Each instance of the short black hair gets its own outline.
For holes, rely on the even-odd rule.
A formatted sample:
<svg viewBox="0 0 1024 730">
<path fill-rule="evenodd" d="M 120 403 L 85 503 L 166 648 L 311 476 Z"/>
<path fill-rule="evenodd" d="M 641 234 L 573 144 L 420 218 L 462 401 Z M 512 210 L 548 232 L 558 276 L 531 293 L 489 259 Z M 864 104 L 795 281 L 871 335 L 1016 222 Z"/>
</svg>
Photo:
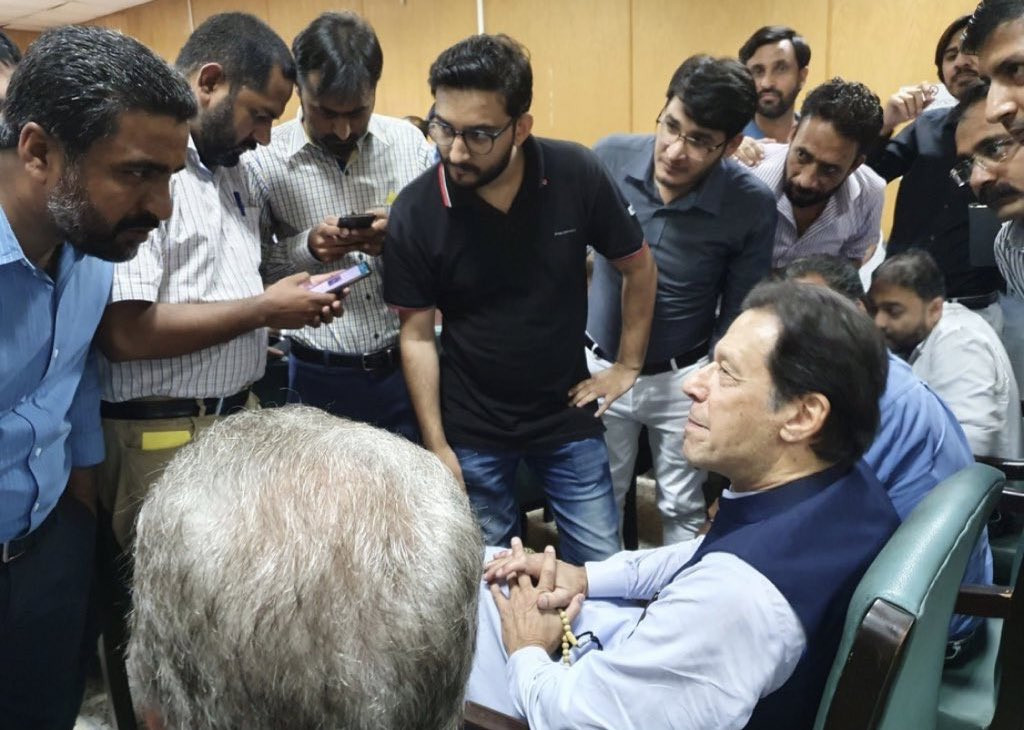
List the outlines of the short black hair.
<svg viewBox="0 0 1024 730">
<path fill-rule="evenodd" d="M 983 0 L 978 5 L 968 21 L 964 34 L 963 47 L 969 52 L 977 53 L 997 27 L 1004 23 L 1024 17 L 1024 3 L 1020 0 Z"/>
<path fill-rule="evenodd" d="M 946 47 L 949 45 L 955 34 L 961 33 L 970 20 L 971 16 L 966 14 L 956 19 L 945 29 L 940 37 L 936 47 L 934 59 L 939 79 L 945 84 L 942 69 L 943 61 Z"/>
<path fill-rule="evenodd" d="M 946 291 L 944 276 L 931 254 L 923 249 L 914 248 L 886 259 L 873 273 L 872 282 L 890 286 L 897 286 L 911 291 L 924 301 L 930 301 L 937 297 L 945 297 Z"/>
<path fill-rule="evenodd" d="M 958 125 L 960 121 L 968 110 L 975 105 L 986 101 L 990 85 L 987 81 L 979 80 L 970 85 L 961 96 L 957 104 L 949 113 L 949 119 L 952 124 Z"/>
<path fill-rule="evenodd" d="M 846 81 L 836 76 L 812 90 L 805 98 L 801 108 L 799 124 L 803 124 L 809 118 L 813 117 L 830 122 L 840 135 L 857 143 L 859 153 L 863 153 L 877 142 L 883 123 L 883 112 L 878 96 L 862 83 Z"/>
<path fill-rule="evenodd" d="M 4 33 L 0 28 L 0 66 L 15 66 L 21 61 L 22 55 L 18 47 L 9 36 Z"/>
<path fill-rule="evenodd" d="M 267 24 L 251 14 L 238 12 L 229 12 L 211 16 L 194 30 L 179 53 L 174 65 L 186 76 L 190 76 L 207 63 L 218 63 L 222 68 L 226 79 L 233 89 L 242 85 L 257 91 L 265 90 L 273 69 L 278 68 L 287 80 L 294 82 L 296 78 L 295 64 L 287 45 Z"/>
<path fill-rule="evenodd" d="M 880 332 L 871 320 L 840 294 L 822 286 L 787 281 L 759 283 L 744 299 L 743 310 L 768 309 L 779 319 L 780 331 L 767 363 L 774 389 L 774 400 L 777 407 L 806 394 L 819 393 L 829 399 L 830 411 L 821 430 L 811 445 L 815 455 L 830 463 L 853 464 L 874 441 L 880 418 L 879 400 L 884 390 L 888 373 L 887 351 Z"/>
<path fill-rule="evenodd" d="M 44 32 L 30 47 L 12 75 L 0 124 L 0 149 L 16 148 L 23 126 L 34 121 L 58 141 L 70 160 L 80 156 L 96 141 L 116 133 L 118 118 L 123 112 L 140 111 L 185 122 L 193 117 L 197 110 L 195 96 L 184 77 L 134 38 L 97 27 L 65 26 Z"/>
<path fill-rule="evenodd" d="M 700 54 L 686 59 L 673 74 L 666 93 L 667 101 L 679 98 L 688 117 L 701 127 L 723 131 L 728 139 L 741 132 L 753 117 L 757 102 L 757 95 L 752 76 L 745 66 L 731 58 L 714 58 L 708 55 Z"/>
<path fill-rule="evenodd" d="M 798 68 L 803 69 L 809 65 L 811 58 L 811 50 L 805 39 L 792 28 L 785 26 L 774 25 L 776 26 L 764 26 L 757 30 L 740 48 L 738 54 L 739 59 L 744 65 L 754 55 L 759 48 L 765 45 L 777 43 L 788 40 L 793 45 Z"/>
<path fill-rule="evenodd" d="M 353 12 L 324 12 L 295 37 L 292 46 L 299 85 L 315 95 L 326 94 L 346 100 L 354 100 L 375 89 L 382 73 L 383 55 L 376 33 L 368 23 Z M 316 88 L 308 88 L 306 81 L 308 74 L 320 72 L 320 78 Z"/>
<path fill-rule="evenodd" d="M 428 80 L 432 94 L 436 96 L 438 87 L 469 90 L 496 91 L 504 96 L 506 112 L 515 119 L 529 110 L 532 100 L 532 70 L 528 53 L 525 47 L 517 41 L 504 34 L 491 35 L 479 34 L 463 40 L 443 51 L 430 67 Z"/>
<path fill-rule="evenodd" d="M 864 301 L 865 293 L 859 272 L 850 260 L 844 257 L 827 254 L 813 254 L 796 259 L 784 268 L 784 279 L 789 280 L 798 279 L 812 275 L 817 275 L 822 278 L 829 288 L 856 302 Z"/>
</svg>

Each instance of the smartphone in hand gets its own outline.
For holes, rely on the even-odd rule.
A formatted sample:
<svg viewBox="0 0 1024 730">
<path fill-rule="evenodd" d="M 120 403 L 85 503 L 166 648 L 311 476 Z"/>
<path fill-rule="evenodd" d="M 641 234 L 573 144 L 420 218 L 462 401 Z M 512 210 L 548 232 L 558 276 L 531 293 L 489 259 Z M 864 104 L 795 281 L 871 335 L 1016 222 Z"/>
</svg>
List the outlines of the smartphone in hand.
<svg viewBox="0 0 1024 730">
<path fill-rule="evenodd" d="M 317 284 L 308 287 L 310 291 L 318 293 L 334 293 L 369 276 L 371 272 L 370 266 L 365 261 L 357 264 L 349 268 L 335 272 L 327 279 Z"/>
<path fill-rule="evenodd" d="M 356 214 L 358 215 L 340 216 L 338 222 L 338 227 L 348 229 L 367 229 L 371 227 L 376 218 L 375 214 Z"/>
</svg>

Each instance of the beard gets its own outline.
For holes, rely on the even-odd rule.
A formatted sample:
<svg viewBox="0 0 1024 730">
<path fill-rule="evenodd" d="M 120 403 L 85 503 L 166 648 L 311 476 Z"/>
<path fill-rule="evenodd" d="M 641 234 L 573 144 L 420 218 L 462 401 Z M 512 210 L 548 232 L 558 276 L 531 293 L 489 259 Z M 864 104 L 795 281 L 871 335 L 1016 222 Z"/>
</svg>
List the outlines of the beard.
<svg viewBox="0 0 1024 730">
<path fill-rule="evenodd" d="M 909 358 L 917 346 L 928 336 L 929 332 L 923 323 L 907 333 L 895 334 L 883 333 L 886 341 L 890 348 L 896 355 L 905 360 Z"/>
<path fill-rule="evenodd" d="M 758 95 L 757 108 L 757 113 L 768 119 L 777 119 L 789 112 L 792 108 L 800 91 L 800 87 L 798 86 L 787 96 L 776 90 L 767 91 Z"/>
<path fill-rule="evenodd" d="M 122 234 L 128 231 L 149 231 L 159 226 L 159 219 L 147 213 L 125 217 L 113 225 L 109 224 L 89 199 L 76 166 L 72 166 L 65 171 L 47 200 L 47 209 L 52 223 L 62 238 L 83 253 L 112 262 L 126 261 L 134 256 L 142 241 L 124 240 Z"/>
<path fill-rule="evenodd" d="M 487 168 L 482 168 L 468 163 L 453 164 L 447 159 L 443 159 L 448 179 L 455 185 L 469 190 L 478 189 L 492 182 L 504 172 L 511 160 L 514 145 L 510 145 L 503 158 Z M 454 169 L 476 174 L 476 179 L 463 183 L 456 181 L 450 172 Z"/>
<path fill-rule="evenodd" d="M 332 156 L 339 160 L 346 161 L 350 158 L 352 154 L 357 148 L 358 136 L 351 136 L 347 139 L 342 139 L 334 134 L 328 134 L 315 139 L 315 143 Z"/>
<path fill-rule="evenodd" d="M 234 106 L 235 96 L 233 92 L 219 104 L 207 111 L 200 120 L 194 139 L 200 158 L 207 167 L 233 167 L 237 165 L 242 154 L 256 148 L 256 142 L 250 139 L 238 144 L 234 124 L 235 110 Z"/>
<path fill-rule="evenodd" d="M 789 179 L 785 179 L 783 183 L 783 191 L 793 207 L 800 208 L 811 207 L 822 203 L 828 200 L 833 194 L 836 188 L 825 192 L 819 192 L 807 189 L 796 185 Z"/>
</svg>

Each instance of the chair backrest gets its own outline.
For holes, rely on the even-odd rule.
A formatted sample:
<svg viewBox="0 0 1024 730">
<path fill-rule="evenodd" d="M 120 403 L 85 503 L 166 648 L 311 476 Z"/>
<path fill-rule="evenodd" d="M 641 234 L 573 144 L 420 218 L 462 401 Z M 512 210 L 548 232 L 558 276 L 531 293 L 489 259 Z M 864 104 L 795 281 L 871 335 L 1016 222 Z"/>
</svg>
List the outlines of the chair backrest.
<svg viewBox="0 0 1024 730">
<path fill-rule="evenodd" d="M 976 463 L 938 484 L 903 522 L 864 575 L 851 601 L 840 645 L 819 708 L 814 730 L 906 730 L 928 730 L 935 727 L 938 695 L 950 618 L 967 562 L 1001 490 L 1004 475 L 990 467 Z"/>
</svg>

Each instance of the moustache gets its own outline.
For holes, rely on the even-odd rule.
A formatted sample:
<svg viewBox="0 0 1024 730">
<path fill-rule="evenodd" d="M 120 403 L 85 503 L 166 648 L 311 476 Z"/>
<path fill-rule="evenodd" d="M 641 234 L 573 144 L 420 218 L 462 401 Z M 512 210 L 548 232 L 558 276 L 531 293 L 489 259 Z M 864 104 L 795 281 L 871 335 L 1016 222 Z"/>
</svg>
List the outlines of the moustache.
<svg viewBox="0 0 1024 730">
<path fill-rule="evenodd" d="M 478 175 L 481 174 L 481 170 L 477 166 L 467 163 L 458 163 L 458 164 L 447 162 L 447 165 L 450 170 L 457 170 Z"/>
<path fill-rule="evenodd" d="M 978 198 L 981 203 L 991 208 L 998 207 L 999 203 L 1006 199 L 1023 195 L 1022 191 L 1007 183 L 990 183 L 983 186 L 978 193 Z"/>
<path fill-rule="evenodd" d="M 150 230 L 157 228 L 161 221 L 155 216 L 151 214 L 142 214 L 122 219 L 115 225 L 113 231 L 114 235 L 127 230 L 143 229 Z"/>
<path fill-rule="evenodd" d="M 783 95 L 779 91 L 771 89 L 772 90 L 766 90 L 759 93 L 759 98 L 763 98 L 769 96 L 781 99 Z"/>
<path fill-rule="evenodd" d="M 955 72 L 952 79 L 955 82 L 961 79 L 978 79 L 979 75 L 978 72 L 972 69 L 962 69 Z"/>
</svg>

